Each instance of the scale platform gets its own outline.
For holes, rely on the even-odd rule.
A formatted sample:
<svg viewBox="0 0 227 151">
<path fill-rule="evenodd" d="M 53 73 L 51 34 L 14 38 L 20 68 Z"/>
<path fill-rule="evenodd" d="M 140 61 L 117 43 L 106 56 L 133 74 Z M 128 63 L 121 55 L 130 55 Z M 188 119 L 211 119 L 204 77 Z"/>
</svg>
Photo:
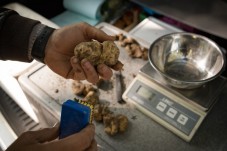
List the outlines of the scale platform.
<svg viewBox="0 0 227 151">
<path fill-rule="evenodd" d="M 211 109 L 215 102 L 216 102 L 217 98 L 219 95 L 221 93 L 226 81 L 226 78 L 221 76 L 220 76 L 214 80 L 198 88 L 189 90 L 182 89 L 178 89 L 168 85 L 162 78 L 155 70 L 150 64 L 149 61 L 147 64 L 143 66 L 140 70 L 140 73 L 149 78 L 154 80 L 165 87 L 169 89 L 172 93 L 176 93 L 176 95 L 179 95 L 185 99 L 185 101 L 187 101 L 192 104 L 196 106 L 197 108 L 206 112 Z"/>
<path fill-rule="evenodd" d="M 173 88 L 172 86 L 169 86 L 148 62 L 141 68 L 139 73 L 132 82 L 123 95 L 123 100 L 132 102 L 139 110 L 147 115 L 183 139 L 188 142 L 192 139 L 195 133 L 208 113 L 216 102 L 218 97 L 222 91 L 225 85 L 226 79 L 221 76 L 210 82 L 198 88 L 189 90 Z"/>
</svg>

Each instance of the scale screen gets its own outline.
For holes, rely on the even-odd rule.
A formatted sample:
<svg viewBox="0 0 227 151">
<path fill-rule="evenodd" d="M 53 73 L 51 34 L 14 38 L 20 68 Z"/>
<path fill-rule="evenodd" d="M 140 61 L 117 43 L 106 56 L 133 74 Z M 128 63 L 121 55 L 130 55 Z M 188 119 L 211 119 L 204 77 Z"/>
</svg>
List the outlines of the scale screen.
<svg viewBox="0 0 227 151">
<path fill-rule="evenodd" d="M 153 119 L 179 136 L 185 140 L 190 141 L 193 136 L 204 118 L 206 113 L 199 110 L 179 97 L 169 92 L 168 90 L 149 79 L 139 74 L 133 81 L 123 95 L 123 99 L 126 101 L 130 101 L 135 104 L 138 109 Z"/>
<path fill-rule="evenodd" d="M 146 99 L 150 101 L 151 101 L 154 96 L 156 95 L 147 89 L 141 86 L 140 86 L 137 91 L 136 93 Z"/>
</svg>

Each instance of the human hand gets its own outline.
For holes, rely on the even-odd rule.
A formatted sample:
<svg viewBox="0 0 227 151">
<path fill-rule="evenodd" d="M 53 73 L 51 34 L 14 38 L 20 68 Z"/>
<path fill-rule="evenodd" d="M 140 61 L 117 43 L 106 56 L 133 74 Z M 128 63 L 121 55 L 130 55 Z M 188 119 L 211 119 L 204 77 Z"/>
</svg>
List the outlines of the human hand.
<svg viewBox="0 0 227 151">
<path fill-rule="evenodd" d="M 80 24 L 75 24 L 63 27 L 54 31 L 47 43 L 45 53 L 45 57 L 44 61 L 48 67 L 56 73 L 67 79 L 82 80 L 86 80 L 92 83 L 97 83 L 100 75 L 104 79 L 110 79 L 112 75 L 112 71 L 107 65 L 103 64 L 98 65 L 97 68 L 93 66 L 85 59 L 81 61 L 74 57 L 74 49 L 77 44 L 94 39 L 100 42 L 108 40 L 112 41 L 114 38 L 113 36 L 109 36 L 102 31 L 88 24 L 84 23 L 78 23 Z"/>
<path fill-rule="evenodd" d="M 96 142 L 94 138 L 95 133 L 95 129 L 94 125 L 88 125 L 88 126 L 84 128 L 84 129 L 77 133 L 69 136 L 60 140 L 56 139 L 58 137 L 59 133 L 59 126 L 58 126 L 51 128 L 46 128 L 41 130 L 35 131 L 31 131 L 23 133 L 6 151 L 97 151 L 97 146 Z"/>
</svg>

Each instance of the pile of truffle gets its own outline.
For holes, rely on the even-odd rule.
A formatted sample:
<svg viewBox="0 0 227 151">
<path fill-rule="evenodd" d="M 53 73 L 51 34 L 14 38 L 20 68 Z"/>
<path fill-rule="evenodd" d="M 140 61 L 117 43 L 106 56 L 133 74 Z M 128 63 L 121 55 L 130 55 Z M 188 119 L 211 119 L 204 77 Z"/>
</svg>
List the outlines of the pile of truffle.
<svg viewBox="0 0 227 151">
<path fill-rule="evenodd" d="M 75 94 L 79 96 L 82 96 L 83 99 L 82 100 L 87 102 L 93 105 L 94 107 L 93 117 L 95 121 L 100 122 L 102 122 L 104 125 L 104 131 L 108 134 L 112 136 L 118 134 L 118 133 L 122 133 L 126 131 L 128 126 L 128 118 L 124 115 L 121 114 L 117 115 L 110 111 L 108 105 L 104 104 L 99 101 L 99 98 L 97 90 L 93 85 L 85 83 L 78 81 L 74 81 L 72 85 L 72 89 Z"/>
<path fill-rule="evenodd" d="M 143 47 L 133 38 L 125 36 L 123 33 L 121 33 L 115 36 L 117 41 L 119 42 L 120 46 L 125 48 L 125 49 L 129 55 L 130 56 L 133 58 L 141 58 L 145 60 L 149 59 L 148 58 L 148 49 L 144 47 Z"/>
</svg>

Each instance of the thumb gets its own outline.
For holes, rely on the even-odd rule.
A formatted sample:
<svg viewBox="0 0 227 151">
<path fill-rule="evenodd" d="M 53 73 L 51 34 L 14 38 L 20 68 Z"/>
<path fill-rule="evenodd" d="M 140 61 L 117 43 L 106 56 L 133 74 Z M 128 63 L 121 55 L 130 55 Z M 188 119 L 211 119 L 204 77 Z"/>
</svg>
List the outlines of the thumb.
<svg viewBox="0 0 227 151">
<path fill-rule="evenodd" d="M 100 42 L 106 41 L 108 40 L 113 41 L 115 40 L 115 36 L 112 36 L 108 35 L 103 31 L 99 29 L 87 24 L 87 27 L 89 27 L 84 29 L 86 29 L 85 32 L 88 39 L 94 39 Z"/>
<path fill-rule="evenodd" d="M 55 127 L 49 128 L 45 128 L 37 131 L 33 131 L 35 132 L 33 133 L 36 140 L 40 143 L 48 142 L 53 140 L 57 138 L 59 135 L 59 123 L 54 126 Z"/>
</svg>

